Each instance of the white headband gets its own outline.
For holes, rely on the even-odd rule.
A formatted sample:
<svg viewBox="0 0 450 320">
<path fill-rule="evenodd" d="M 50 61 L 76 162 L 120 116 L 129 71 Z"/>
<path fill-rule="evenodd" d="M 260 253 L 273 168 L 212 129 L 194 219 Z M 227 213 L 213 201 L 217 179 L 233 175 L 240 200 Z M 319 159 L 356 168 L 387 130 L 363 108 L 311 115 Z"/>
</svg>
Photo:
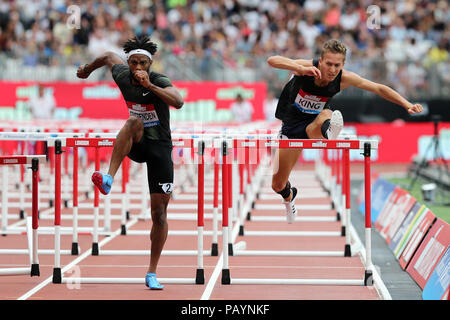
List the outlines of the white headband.
<svg viewBox="0 0 450 320">
<path fill-rule="evenodd" d="M 151 61 L 152 59 L 152 55 L 147 50 L 141 49 L 133 49 L 135 50 L 131 50 L 127 55 L 127 61 L 132 55 L 137 54 L 141 54 L 145 55 L 150 58 Z"/>
</svg>

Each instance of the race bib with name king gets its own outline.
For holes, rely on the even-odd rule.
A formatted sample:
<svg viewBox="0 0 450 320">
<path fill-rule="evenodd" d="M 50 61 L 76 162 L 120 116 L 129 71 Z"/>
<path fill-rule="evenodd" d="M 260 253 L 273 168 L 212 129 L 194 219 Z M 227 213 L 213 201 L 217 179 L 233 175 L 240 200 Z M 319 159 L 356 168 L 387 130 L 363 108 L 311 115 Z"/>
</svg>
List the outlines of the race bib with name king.
<svg viewBox="0 0 450 320">
<path fill-rule="evenodd" d="M 159 125 L 160 122 L 157 114 L 153 104 L 141 104 L 127 101 L 127 106 L 129 110 L 129 115 L 132 116 L 139 118 L 143 121 L 144 127 L 153 127 Z"/>
<path fill-rule="evenodd" d="M 319 114 L 323 110 L 325 106 L 328 101 L 329 97 L 325 97 L 309 94 L 300 89 L 298 93 L 294 102 L 295 106 L 302 112 L 312 114 Z"/>
</svg>

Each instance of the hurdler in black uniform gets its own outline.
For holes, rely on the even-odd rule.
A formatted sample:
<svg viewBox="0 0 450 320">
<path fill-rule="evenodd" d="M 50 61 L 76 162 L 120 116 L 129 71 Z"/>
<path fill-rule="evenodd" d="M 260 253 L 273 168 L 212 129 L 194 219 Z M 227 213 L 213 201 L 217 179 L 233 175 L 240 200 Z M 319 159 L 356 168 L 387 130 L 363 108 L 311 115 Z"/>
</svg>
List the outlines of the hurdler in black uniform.
<svg viewBox="0 0 450 320">
<path fill-rule="evenodd" d="M 144 125 L 144 133 L 140 143 L 134 143 L 128 157 L 134 161 L 141 163 L 146 161 L 150 193 L 170 193 L 173 188 L 173 175 L 172 148 L 169 105 L 164 102 L 155 94 L 142 86 L 136 86 L 131 83 L 131 75 L 129 67 L 123 64 L 117 64 L 112 67 L 112 72 L 113 78 L 121 91 L 129 111 L 130 116 L 136 117 L 142 120 Z M 149 75 L 150 82 L 162 88 L 172 86 L 171 81 L 165 75 L 151 71 Z"/>
<path fill-rule="evenodd" d="M 306 128 L 317 116 L 323 109 L 331 109 L 329 104 L 333 96 L 339 92 L 342 73 L 342 69 L 333 81 L 329 82 L 326 86 L 322 87 L 315 85 L 313 76 L 301 76 L 293 75 L 289 82 L 285 85 L 280 96 L 277 107 L 275 116 L 279 119 L 283 121 L 280 133 L 290 139 L 308 139 L 306 132 Z M 313 59 L 313 66 L 318 68 L 318 59 Z"/>
<path fill-rule="evenodd" d="M 77 71 L 77 76 L 82 79 L 87 78 L 96 69 L 106 66 L 111 70 L 114 79 L 121 91 L 130 115 L 116 137 L 107 175 L 98 170 L 93 173 L 91 179 L 95 186 L 104 194 L 109 194 L 114 178 L 125 156 L 137 162 L 146 163 L 148 170 L 148 178 L 150 193 L 152 227 L 150 234 L 151 245 L 150 262 L 145 278 L 145 285 L 153 290 L 160 290 L 165 287 L 157 281 L 156 272 L 160 256 L 168 235 L 167 210 L 173 188 L 173 169 L 169 105 L 179 110 L 183 105 L 183 98 L 167 77 L 161 74 L 151 71 L 152 57 L 157 51 L 157 46 L 146 36 L 129 39 L 122 47 L 127 56 L 126 64 L 116 53 L 107 52 L 99 56 L 92 62 L 80 67 Z"/>
</svg>

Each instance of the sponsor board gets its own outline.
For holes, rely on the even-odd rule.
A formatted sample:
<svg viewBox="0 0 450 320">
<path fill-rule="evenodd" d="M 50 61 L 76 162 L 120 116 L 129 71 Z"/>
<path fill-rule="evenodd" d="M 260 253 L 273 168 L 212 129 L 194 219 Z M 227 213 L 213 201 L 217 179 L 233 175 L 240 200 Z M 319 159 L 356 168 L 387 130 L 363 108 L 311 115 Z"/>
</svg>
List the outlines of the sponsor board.
<svg viewBox="0 0 450 320">
<path fill-rule="evenodd" d="M 410 211 L 403 220 L 401 225 L 393 237 L 389 247 L 392 251 L 398 260 L 405 247 L 418 225 L 425 215 L 425 212 L 429 209 L 424 206 L 418 202 L 416 202 Z"/>
<path fill-rule="evenodd" d="M 406 270 L 421 288 L 423 289 L 425 286 L 437 264 L 450 244 L 450 225 L 441 219 L 437 218 L 431 227 L 409 263 Z"/>
<path fill-rule="evenodd" d="M 427 208 L 426 208 L 421 221 L 417 221 L 415 229 L 412 233 L 403 250 L 399 258 L 399 262 L 402 268 L 402 269 L 406 269 L 407 266 L 417 249 L 424 237 L 424 236 L 436 218 L 434 214 Z"/>
<path fill-rule="evenodd" d="M 382 221 L 380 221 L 380 234 L 386 241 L 389 244 L 406 216 L 416 202 L 416 200 L 410 193 L 402 189 L 398 191 L 398 196 L 391 209 L 385 211 L 388 213 L 384 215 Z"/>
<path fill-rule="evenodd" d="M 450 274 L 450 250 L 448 246 L 446 251 L 440 260 L 437 264 L 428 281 L 423 291 L 422 298 L 425 300 L 449 300 Z"/>
<path fill-rule="evenodd" d="M 388 181 L 380 178 L 377 178 L 371 188 L 371 220 L 373 224 L 377 220 L 378 216 L 388 202 L 392 194 L 396 188 L 396 186 Z M 363 215 L 365 211 L 364 184 L 362 184 L 361 187 L 362 191 L 361 192 L 361 196 L 359 208 L 360 211 Z"/>
</svg>

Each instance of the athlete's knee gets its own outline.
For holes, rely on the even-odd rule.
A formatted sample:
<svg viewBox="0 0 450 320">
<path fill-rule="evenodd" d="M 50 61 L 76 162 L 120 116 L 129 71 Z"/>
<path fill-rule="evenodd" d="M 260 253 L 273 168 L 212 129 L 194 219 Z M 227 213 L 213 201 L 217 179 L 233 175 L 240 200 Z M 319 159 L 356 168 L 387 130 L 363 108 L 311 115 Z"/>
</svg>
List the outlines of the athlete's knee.
<svg viewBox="0 0 450 320">
<path fill-rule="evenodd" d="M 126 121 L 125 128 L 127 129 L 131 136 L 133 136 L 134 140 L 139 140 L 142 136 L 144 128 L 143 122 L 141 119 L 132 116 Z"/>
<path fill-rule="evenodd" d="M 162 206 L 152 207 L 151 212 L 153 224 L 156 226 L 164 226 L 167 222 L 167 212 L 165 206 L 161 205 Z"/>
<path fill-rule="evenodd" d="M 332 112 L 330 109 L 325 109 L 320 112 L 320 116 L 324 118 L 324 120 L 327 119 L 331 118 Z"/>
<path fill-rule="evenodd" d="M 130 130 L 133 131 L 138 131 L 143 130 L 144 127 L 143 122 L 142 120 L 136 117 L 131 116 L 126 122 L 125 126 Z"/>
</svg>

